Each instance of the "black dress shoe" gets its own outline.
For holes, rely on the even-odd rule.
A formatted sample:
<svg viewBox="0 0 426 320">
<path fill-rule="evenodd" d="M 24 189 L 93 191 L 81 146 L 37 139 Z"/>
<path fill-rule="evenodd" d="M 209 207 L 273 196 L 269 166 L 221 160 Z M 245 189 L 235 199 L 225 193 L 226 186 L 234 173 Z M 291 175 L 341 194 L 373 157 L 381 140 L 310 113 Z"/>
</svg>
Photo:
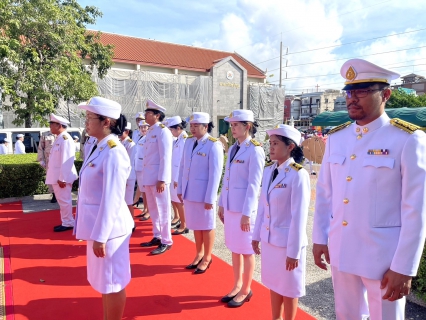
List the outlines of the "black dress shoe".
<svg viewBox="0 0 426 320">
<path fill-rule="evenodd" d="M 160 244 L 155 250 L 151 251 L 151 254 L 154 255 L 158 255 L 163 253 L 166 252 L 166 251 L 171 249 L 172 245 L 162 244 Z"/>
<path fill-rule="evenodd" d="M 146 217 L 147 216 L 143 215 L 142 218 L 138 219 L 141 221 L 145 221 L 150 219 L 150 216 Z"/>
<path fill-rule="evenodd" d="M 54 232 L 60 232 L 70 230 L 71 230 L 75 227 L 70 227 L 62 226 L 62 225 L 57 228 L 54 228 Z"/>
<path fill-rule="evenodd" d="M 55 195 L 53 192 L 52 197 L 52 198 L 50 202 L 53 203 L 57 203 L 57 200 Z"/>
<path fill-rule="evenodd" d="M 171 233 L 173 234 L 171 235 L 178 235 L 185 234 L 189 233 L 189 229 L 187 228 L 183 229 L 185 230 L 179 231 L 177 229 Z"/>
<path fill-rule="evenodd" d="M 221 298 L 221 302 L 226 303 L 231 302 L 229 301 L 233 300 L 233 298 L 237 296 L 238 293 L 232 296 L 229 296 L 227 295 Z"/>
<path fill-rule="evenodd" d="M 132 232 L 133 234 L 136 229 L 136 227 L 135 225 L 132 229 Z"/>
<path fill-rule="evenodd" d="M 54 226 L 54 230 L 58 228 L 62 227 L 62 225 L 56 225 L 58 226 Z"/>
<path fill-rule="evenodd" d="M 212 262 L 212 259 L 211 259 L 207 266 L 207 268 L 203 270 L 198 268 L 197 266 L 197 268 L 194 272 L 194 274 L 201 274 L 205 273 L 210 266 Z"/>
<path fill-rule="evenodd" d="M 173 223 L 172 221 L 171 226 L 171 228 L 179 228 L 181 223 L 180 219 L 179 221 L 178 219 L 177 221 Z"/>
<path fill-rule="evenodd" d="M 161 239 L 157 238 L 153 237 L 155 238 L 153 238 L 148 242 L 144 242 L 140 244 L 140 246 L 145 247 L 149 247 L 161 245 Z"/>
<path fill-rule="evenodd" d="M 197 268 L 199 264 L 203 259 L 203 257 L 197 262 L 199 263 L 194 264 L 190 264 L 185 267 L 187 269 L 197 269 Z"/>
<path fill-rule="evenodd" d="M 142 213 L 133 217 L 138 218 L 140 218 L 144 216 L 144 214 Z"/>
<path fill-rule="evenodd" d="M 231 308 L 237 308 L 242 306 L 245 302 L 249 302 L 253 294 L 252 295 L 252 291 L 248 292 L 250 293 L 240 302 L 237 302 L 233 300 L 229 301 L 227 305 Z"/>
</svg>

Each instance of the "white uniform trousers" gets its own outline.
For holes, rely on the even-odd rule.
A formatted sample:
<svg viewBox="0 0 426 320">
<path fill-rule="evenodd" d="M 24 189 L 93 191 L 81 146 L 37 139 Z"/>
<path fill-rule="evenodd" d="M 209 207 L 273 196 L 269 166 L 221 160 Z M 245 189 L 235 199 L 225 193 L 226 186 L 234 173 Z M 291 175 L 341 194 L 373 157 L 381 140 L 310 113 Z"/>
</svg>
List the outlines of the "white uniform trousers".
<svg viewBox="0 0 426 320">
<path fill-rule="evenodd" d="M 57 200 L 60 207 L 60 211 L 62 223 L 62 226 L 69 227 L 74 227 L 75 223 L 74 218 L 72 214 L 72 196 L 71 192 L 72 188 L 72 184 L 68 183 L 64 188 L 60 188 L 58 184 L 53 184 L 52 186 Z"/>
<path fill-rule="evenodd" d="M 150 215 L 152 219 L 154 237 L 160 238 L 162 244 L 172 245 L 173 243 L 171 233 L 171 213 L 170 184 L 165 184 L 165 188 L 162 193 L 158 193 L 155 185 L 151 186 L 144 185 L 144 187 L 148 204 Z"/>
<path fill-rule="evenodd" d="M 406 298 L 405 297 L 396 301 L 383 300 L 382 297 L 388 288 L 380 289 L 381 280 L 375 280 L 369 279 L 352 274 L 339 271 L 337 268 L 332 266 L 332 277 L 334 290 L 336 318 L 338 320 L 362 320 L 366 319 L 375 320 L 404 320 Z"/>
</svg>

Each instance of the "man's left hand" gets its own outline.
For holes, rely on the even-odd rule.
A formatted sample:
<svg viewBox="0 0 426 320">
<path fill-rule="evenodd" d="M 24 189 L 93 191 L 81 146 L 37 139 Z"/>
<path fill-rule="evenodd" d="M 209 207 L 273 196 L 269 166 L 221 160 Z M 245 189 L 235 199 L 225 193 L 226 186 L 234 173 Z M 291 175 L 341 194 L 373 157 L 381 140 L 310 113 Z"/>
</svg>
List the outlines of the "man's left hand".
<svg viewBox="0 0 426 320">
<path fill-rule="evenodd" d="M 206 210 L 212 210 L 213 208 L 213 204 L 205 203 L 204 208 Z"/>
<path fill-rule="evenodd" d="M 404 275 L 393 271 L 389 269 L 384 275 L 381 284 L 381 289 L 387 288 L 385 295 L 381 298 L 384 300 L 394 301 L 402 298 L 410 293 L 412 278 L 411 276 Z"/>
<path fill-rule="evenodd" d="M 59 180 L 57 181 L 60 188 L 65 188 L 66 186 L 66 182 L 60 181 Z"/>
</svg>

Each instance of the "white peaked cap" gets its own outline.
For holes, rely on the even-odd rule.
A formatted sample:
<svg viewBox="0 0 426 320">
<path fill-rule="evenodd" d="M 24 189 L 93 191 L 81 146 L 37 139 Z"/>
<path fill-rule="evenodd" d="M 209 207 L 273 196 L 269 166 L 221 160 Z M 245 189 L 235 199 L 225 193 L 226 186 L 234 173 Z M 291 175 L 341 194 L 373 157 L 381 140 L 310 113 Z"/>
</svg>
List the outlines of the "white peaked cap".
<svg viewBox="0 0 426 320">
<path fill-rule="evenodd" d="M 144 120 L 145 118 L 145 113 L 141 111 L 142 112 L 137 112 L 134 118 L 136 119 L 139 118 Z"/>
<path fill-rule="evenodd" d="M 237 109 L 237 110 L 232 111 L 230 115 L 229 116 L 224 118 L 224 121 L 231 122 L 243 121 L 254 122 L 254 115 L 252 111 L 250 110 Z"/>
<path fill-rule="evenodd" d="M 385 69 L 374 64 L 368 61 L 361 59 L 350 59 L 343 64 L 340 71 L 342 77 L 346 79 L 345 84 L 348 88 L 345 87 L 343 90 L 350 90 L 351 84 L 367 83 L 365 84 L 371 83 L 378 82 L 390 84 L 392 80 L 398 79 L 400 76 L 399 74 L 390 70 Z"/>
<path fill-rule="evenodd" d="M 59 124 L 67 126 L 70 122 L 66 119 L 60 116 L 54 115 L 56 114 L 51 113 L 50 116 L 50 121 L 52 122 L 59 123 Z"/>
<path fill-rule="evenodd" d="M 182 120 L 180 116 L 174 116 L 167 119 L 167 126 L 169 127 L 182 123 Z"/>
<path fill-rule="evenodd" d="M 5 143 L 10 143 L 10 140 L 6 138 L 4 140 Z"/>
<path fill-rule="evenodd" d="M 144 120 L 142 120 L 138 123 L 139 127 L 144 126 L 151 126 Z"/>
<path fill-rule="evenodd" d="M 298 147 L 300 144 L 301 138 L 301 134 L 298 130 L 293 127 L 289 125 L 282 124 L 278 124 L 274 129 L 266 130 L 267 134 L 270 136 L 274 135 L 278 135 L 286 137 L 292 140 Z"/>
<path fill-rule="evenodd" d="M 25 136 L 22 134 L 17 134 L 16 136 L 17 138 L 21 138 Z"/>
<path fill-rule="evenodd" d="M 166 108 L 163 107 L 157 104 L 150 100 L 147 100 L 146 106 L 146 110 L 147 109 L 157 110 L 160 111 L 164 113 L 166 112 Z"/>
<path fill-rule="evenodd" d="M 74 134 L 73 139 L 79 139 L 79 137 L 75 135 Z"/>
<path fill-rule="evenodd" d="M 80 104 L 78 107 L 85 110 L 92 112 L 96 114 L 114 119 L 119 119 L 120 115 L 122 109 L 119 103 L 112 100 L 100 97 L 93 97 L 85 103 Z"/>
<path fill-rule="evenodd" d="M 125 127 L 125 130 L 131 130 L 131 122 L 129 121 L 127 121 L 127 123 Z"/>
<path fill-rule="evenodd" d="M 202 112 L 194 112 L 189 118 L 189 122 L 192 123 L 197 124 L 195 123 L 208 124 L 210 121 L 210 117 L 208 113 Z"/>
</svg>

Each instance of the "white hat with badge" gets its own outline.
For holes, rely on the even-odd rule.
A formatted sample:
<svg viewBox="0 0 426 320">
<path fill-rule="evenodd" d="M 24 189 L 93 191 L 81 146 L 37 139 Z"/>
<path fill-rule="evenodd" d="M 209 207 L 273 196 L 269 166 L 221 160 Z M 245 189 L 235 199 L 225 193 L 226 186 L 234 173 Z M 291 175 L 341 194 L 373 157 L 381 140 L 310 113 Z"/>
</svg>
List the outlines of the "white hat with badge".
<svg viewBox="0 0 426 320">
<path fill-rule="evenodd" d="M 254 122 L 254 115 L 252 111 L 250 110 L 238 109 L 233 111 L 232 111 L 230 115 L 229 116 L 224 118 L 224 121 L 230 122 L 245 121 L 250 122 Z"/>
<path fill-rule="evenodd" d="M 125 130 L 131 130 L 131 122 L 129 121 L 127 121 L 127 123 L 125 127 Z"/>
<path fill-rule="evenodd" d="M 368 61 L 361 59 L 350 59 L 343 64 L 340 71 L 342 77 L 346 79 L 345 84 L 344 90 L 352 90 L 353 85 L 360 84 L 365 84 L 365 87 L 370 85 L 372 83 L 381 83 L 390 84 L 392 80 L 398 79 L 401 75 L 390 70 L 385 69 L 374 64 Z"/>
<path fill-rule="evenodd" d="M 52 113 L 50 115 L 50 122 L 59 123 L 59 124 L 67 126 L 70 122 L 66 119 L 60 116 L 56 115 Z"/>
<path fill-rule="evenodd" d="M 274 135 L 278 135 L 286 137 L 292 140 L 298 146 L 300 145 L 301 135 L 300 131 L 289 125 L 282 124 L 278 124 L 274 129 L 266 130 L 267 134 L 270 136 Z"/>
<path fill-rule="evenodd" d="M 141 120 L 138 124 L 139 127 L 144 126 L 149 126 L 147 127 L 151 126 L 144 120 Z"/>
<path fill-rule="evenodd" d="M 183 122 L 182 121 L 182 120 L 180 116 L 174 116 L 167 119 L 167 126 L 169 127 L 177 125 Z"/>
<path fill-rule="evenodd" d="M 135 116 L 135 119 L 138 119 L 139 118 L 143 120 L 145 119 L 145 113 L 143 112 L 137 112 Z"/>
<path fill-rule="evenodd" d="M 22 134 L 17 134 L 16 136 L 17 138 L 21 138 L 25 136 Z"/>
<path fill-rule="evenodd" d="M 5 138 L 4 141 L 6 143 L 10 143 L 10 140 L 7 138 Z"/>
<path fill-rule="evenodd" d="M 164 113 L 166 112 L 166 108 L 163 107 L 157 104 L 150 100 L 147 100 L 146 106 L 146 110 L 148 109 L 160 111 Z"/>
<path fill-rule="evenodd" d="M 102 116 L 108 117 L 112 119 L 118 119 L 120 116 L 122 110 L 121 106 L 118 102 L 108 99 L 101 97 L 93 97 L 88 101 L 79 105 L 78 108 L 86 110 Z"/>
<path fill-rule="evenodd" d="M 202 112 L 194 112 L 189 118 L 189 123 L 196 124 L 198 123 L 203 124 L 208 124 L 210 121 L 210 117 L 208 113 Z"/>
</svg>

